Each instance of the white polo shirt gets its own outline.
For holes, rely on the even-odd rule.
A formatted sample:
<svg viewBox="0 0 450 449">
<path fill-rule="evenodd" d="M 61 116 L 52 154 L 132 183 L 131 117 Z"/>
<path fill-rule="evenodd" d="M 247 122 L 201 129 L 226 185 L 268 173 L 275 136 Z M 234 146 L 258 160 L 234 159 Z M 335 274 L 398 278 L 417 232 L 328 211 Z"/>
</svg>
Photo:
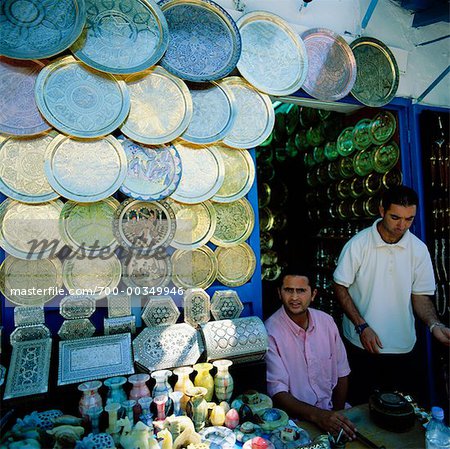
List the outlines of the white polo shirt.
<svg viewBox="0 0 450 449">
<path fill-rule="evenodd" d="M 392 244 L 384 242 L 377 229 L 378 219 L 372 226 L 360 232 L 347 242 L 341 253 L 333 276 L 336 283 L 348 288 L 349 293 L 360 314 L 380 338 L 383 348 L 380 353 L 406 353 L 411 351 L 416 340 L 411 294 L 424 295 L 433 295 L 435 288 L 434 275 L 430 256 L 426 245 L 408 230 L 398 243 Z M 363 347 L 351 321 L 344 315 L 343 324 L 344 335 L 356 346 Z"/>
</svg>

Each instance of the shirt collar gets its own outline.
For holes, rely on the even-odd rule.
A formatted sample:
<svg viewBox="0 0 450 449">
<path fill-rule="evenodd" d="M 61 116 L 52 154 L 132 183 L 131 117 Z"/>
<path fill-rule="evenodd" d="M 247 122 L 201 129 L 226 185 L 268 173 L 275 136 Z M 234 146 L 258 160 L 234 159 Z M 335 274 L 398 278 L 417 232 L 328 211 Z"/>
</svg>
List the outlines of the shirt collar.
<svg viewBox="0 0 450 449">
<path fill-rule="evenodd" d="M 308 327 L 306 331 L 293 321 L 286 312 L 284 306 L 282 306 L 281 309 L 282 316 L 284 320 L 292 332 L 297 335 L 301 335 L 303 333 L 309 333 L 313 331 L 315 327 L 315 321 L 310 309 L 308 309 L 308 313 L 309 321 Z"/>
<path fill-rule="evenodd" d="M 399 241 L 395 243 L 388 243 L 383 240 L 377 228 L 377 224 L 383 219 L 379 217 L 373 224 L 371 228 L 372 237 L 374 242 L 375 247 L 382 247 L 384 246 L 389 247 L 393 247 L 397 246 L 402 248 L 406 248 L 408 244 L 410 237 L 410 232 L 408 229 Z"/>
</svg>

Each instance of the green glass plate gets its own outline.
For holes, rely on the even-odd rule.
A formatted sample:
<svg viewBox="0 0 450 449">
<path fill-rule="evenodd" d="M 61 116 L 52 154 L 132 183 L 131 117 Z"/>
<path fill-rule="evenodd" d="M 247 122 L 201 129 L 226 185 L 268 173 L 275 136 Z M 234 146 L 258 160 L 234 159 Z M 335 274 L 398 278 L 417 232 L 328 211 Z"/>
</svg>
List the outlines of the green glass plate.
<svg viewBox="0 0 450 449">
<path fill-rule="evenodd" d="M 397 163 L 400 155 L 400 151 L 398 145 L 393 141 L 379 147 L 375 150 L 374 157 L 374 168 L 376 172 L 381 173 L 385 173 L 392 169 Z"/>
<path fill-rule="evenodd" d="M 389 141 L 394 134 L 396 129 L 396 120 L 393 114 L 387 111 L 382 111 L 373 118 L 370 128 L 370 137 L 373 143 L 377 145 L 381 145 Z"/>
<path fill-rule="evenodd" d="M 337 150 L 340 155 L 345 157 L 353 153 L 355 149 L 353 142 L 353 127 L 346 127 L 340 134 L 337 140 Z"/>
<path fill-rule="evenodd" d="M 356 174 L 360 176 L 365 176 L 372 172 L 374 168 L 374 155 L 372 149 L 367 149 L 356 154 L 353 159 L 353 167 Z"/>
<path fill-rule="evenodd" d="M 359 121 L 355 126 L 353 132 L 353 143 L 356 149 L 360 150 L 364 150 L 368 148 L 371 144 L 370 131 L 370 126 L 372 121 L 366 118 Z"/>
</svg>

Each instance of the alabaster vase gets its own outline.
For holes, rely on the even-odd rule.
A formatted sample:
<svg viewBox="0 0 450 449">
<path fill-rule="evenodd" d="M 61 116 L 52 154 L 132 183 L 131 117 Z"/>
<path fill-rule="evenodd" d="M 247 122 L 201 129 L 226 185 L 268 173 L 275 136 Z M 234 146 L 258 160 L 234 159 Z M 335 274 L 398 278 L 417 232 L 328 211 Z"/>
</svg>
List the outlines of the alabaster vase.
<svg viewBox="0 0 450 449">
<path fill-rule="evenodd" d="M 207 391 L 204 387 L 194 387 L 187 390 L 186 395 L 190 398 L 186 405 L 186 414 L 192 421 L 194 423 L 195 431 L 198 432 L 204 428 L 208 414 L 208 404 L 205 398 Z"/>
<path fill-rule="evenodd" d="M 176 368 L 172 372 L 179 377 L 174 387 L 174 391 L 179 391 L 184 393 L 180 401 L 181 410 L 185 411 L 186 407 L 186 404 L 190 398 L 186 396 L 186 390 L 190 388 L 195 387 L 189 376 L 193 372 L 193 368 L 188 366 Z"/>
<path fill-rule="evenodd" d="M 213 368 L 213 365 L 210 363 L 198 363 L 193 366 L 194 370 L 198 372 L 194 379 L 194 385 L 200 387 L 207 388 L 207 393 L 205 396 L 206 401 L 210 402 L 212 399 L 214 391 L 214 379 L 210 372 Z"/>
<path fill-rule="evenodd" d="M 224 360 L 217 360 L 213 362 L 213 366 L 217 368 L 217 372 L 214 377 L 214 382 L 215 392 L 216 396 L 219 401 L 225 401 L 229 402 L 233 394 L 234 382 L 232 377 L 228 371 L 233 362 L 232 361 L 223 359 Z"/>
<path fill-rule="evenodd" d="M 89 418 L 87 411 L 94 408 L 102 407 L 102 399 L 98 391 L 102 384 L 102 381 L 90 381 L 82 383 L 78 386 L 78 390 L 82 392 L 82 396 L 79 402 L 79 411 L 84 420 L 88 420 Z"/>
</svg>

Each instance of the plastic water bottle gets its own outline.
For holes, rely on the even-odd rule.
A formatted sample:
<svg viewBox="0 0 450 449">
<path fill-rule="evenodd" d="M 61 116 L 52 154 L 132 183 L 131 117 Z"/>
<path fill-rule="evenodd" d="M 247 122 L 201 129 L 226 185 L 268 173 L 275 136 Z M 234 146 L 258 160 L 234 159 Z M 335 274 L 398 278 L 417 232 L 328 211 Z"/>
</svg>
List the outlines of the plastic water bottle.
<svg viewBox="0 0 450 449">
<path fill-rule="evenodd" d="M 450 448 L 450 429 L 445 425 L 443 421 L 444 417 L 444 412 L 442 408 L 438 407 L 432 407 L 432 418 L 428 424 L 426 428 L 425 438 L 426 440 L 426 449 L 445 449 Z"/>
</svg>

